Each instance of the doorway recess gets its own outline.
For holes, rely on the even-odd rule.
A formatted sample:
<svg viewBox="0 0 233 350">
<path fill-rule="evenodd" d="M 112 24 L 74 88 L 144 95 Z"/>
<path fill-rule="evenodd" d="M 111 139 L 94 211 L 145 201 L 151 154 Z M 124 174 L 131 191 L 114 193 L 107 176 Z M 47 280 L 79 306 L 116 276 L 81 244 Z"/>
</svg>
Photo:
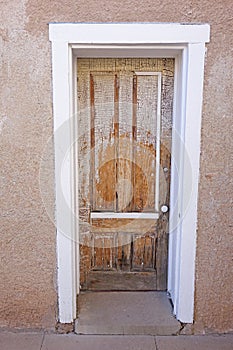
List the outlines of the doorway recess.
<svg viewBox="0 0 233 350">
<path fill-rule="evenodd" d="M 78 125 L 74 117 L 77 112 L 76 93 L 77 84 L 76 67 L 77 57 L 110 57 L 114 58 L 165 57 L 175 58 L 175 84 L 173 122 L 171 173 L 168 284 L 168 288 L 174 307 L 173 312 L 178 320 L 185 323 L 193 323 L 196 241 L 198 185 L 200 146 L 201 115 L 205 48 L 205 43 L 209 41 L 209 25 L 185 25 L 174 23 L 167 24 L 155 23 L 121 23 L 97 24 L 75 23 L 50 23 L 49 28 L 49 33 L 52 44 L 53 98 L 55 162 L 56 202 L 58 284 L 59 323 L 71 323 L 76 317 L 76 296 L 79 292 L 79 255 L 77 247 L 79 239 L 79 228 L 75 213 L 77 213 L 75 179 L 77 175 L 75 169 L 78 160 L 74 147 L 77 136 Z"/>
</svg>

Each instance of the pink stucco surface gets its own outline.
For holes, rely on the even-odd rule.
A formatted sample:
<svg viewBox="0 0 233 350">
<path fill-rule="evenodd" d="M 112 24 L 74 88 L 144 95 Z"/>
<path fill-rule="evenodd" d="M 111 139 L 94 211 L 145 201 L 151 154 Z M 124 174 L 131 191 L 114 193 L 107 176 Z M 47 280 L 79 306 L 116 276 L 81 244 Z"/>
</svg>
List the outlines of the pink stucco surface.
<svg viewBox="0 0 233 350">
<path fill-rule="evenodd" d="M 195 296 L 195 321 L 194 332 L 227 332 L 233 330 L 232 289 L 232 199 L 233 195 L 232 176 L 233 169 L 232 154 L 232 49 L 233 45 L 232 4 L 231 0 L 211 2 L 207 0 L 189 2 L 182 0 L 172 1 L 100 0 L 78 1 L 16 0 L 0 2 L 1 21 L 0 26 L 0 85 L 1 109 L 0 120 L 1 142 L 1 179 L 2 183 L 1 204 L 1 231 L 0 256 L 1 260 L 0 283 L 0 327 L 9 327 L 54 329 L 57 315 L 56 254 L 56 230 L 44 207 L 40 192 L 39 171 L 44 148 L 53 132 L 51 69 L 51 47 L 48 37 L 48 22 L 162 22 L 209 23 L 211 27 L 211 41 L 207 46 L 205 69 L 199 196 Z M 53 214 L 54 208 L 54 171 L 52 142 L 47 149 L 50 155 L 46 163 L 47 185 L 46 196 Z"/>
</svg>

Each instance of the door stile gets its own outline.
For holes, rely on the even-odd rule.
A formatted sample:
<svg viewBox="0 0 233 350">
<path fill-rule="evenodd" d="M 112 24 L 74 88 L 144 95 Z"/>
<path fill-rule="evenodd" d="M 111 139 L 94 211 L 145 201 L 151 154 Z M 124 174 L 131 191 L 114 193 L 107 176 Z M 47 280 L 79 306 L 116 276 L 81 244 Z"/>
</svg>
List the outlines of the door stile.
<svg viewBox="0 0 233 350">
<path fill-rule="evenodd" d="M 89 182 L 90 186 L 90 192 L 89 190 L 90 196 L 90 200 L 91 210 L 93 209 L 93 205 L 95 202 L 95 197 L 94 199 L 95 194 L 94 187 L 95 175 L 94 177 L 95 167 L 95 115 L 94 94 L 94 79 L 92 74 L 90 74 L 90 145 L 91 148 L 90 153 L 90 178 Z"/>
<path fill-rule="evenodd" d="M 159 196 L 160 190 L 159 186 L 160 170 L 160 152 L 161 132 L 161 99 L 162 81 L 162 77 L 161 73 L 157 73 L 158 75 L 158 88 L 157 107 L 156 134 L 156 172 L 155 199 L 155 211 L 159 212 L 160 211 L 159 204 Z"/>
<path fill-rule="evenodd" d="M 132 150 L 132 163 L 131 161 L 132 167 L 132 174 L 131 172 L 132 181 L 133 193 L 131 209 L 133 211 L 135 211 L 135 189 L 136 181 L 135 172 L 136 152 L 137 132 L 137 77 L 135 74 L 133 77 L 133 99 L 132 128 L 132 143 L 133 141 Z"/>
<path fill-rule="evenodd" d="M 118 193 L 118 189 L 117 187 L 119 175 L 118 173 L 119 169 L 119 155 L 118 150 L 119 146 L 119 79 L 117 75 L 118 74 L 115 74 L 114 81 L 114 134 L 115 154 L 115 174 L 116 178 L 115 181 L 116 185 L 115 189 L 116 201 L 115 199 L 116 207 L 115 209 L 117 213 L 119 210 Z"/>
</svg>

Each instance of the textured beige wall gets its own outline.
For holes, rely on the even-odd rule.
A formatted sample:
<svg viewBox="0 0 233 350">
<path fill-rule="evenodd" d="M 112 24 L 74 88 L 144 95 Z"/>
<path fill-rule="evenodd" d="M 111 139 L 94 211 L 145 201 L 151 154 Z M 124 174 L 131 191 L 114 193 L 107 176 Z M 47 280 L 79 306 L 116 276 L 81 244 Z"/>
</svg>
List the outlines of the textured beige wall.
<svg viewBox="0 0 233 350">
<path fill-rule="evenodd" d="M 232 48 L 233 44 L 232 21 L 232 4 L 230 0 L 221 1 L 195 0 L 190 2 L 181 0 L 170 1 L 145 0 L 141 2 L 134 0 L 97 0 L 82 1 L 67 0 L 61 1 L 16 0 L 0 2 L 1 18 L 0 26 L 1 104 L 0 124 L 1 136 L 1 171 L 2 177 L 1 232 L 0 315 L 0 326 L 54 329 L 57 311 L 55 228 L 46 213 L 41 199 L 39 187 L 39 168 L 43 149 L 48 139 L 52 135 L 51 80 L 51 59 L 50 44 L 48 40 L 48 22 L 59 22 L 149 21 L 158 22 L 206 22 L 211 24 L 211 42 L 208 46 L 205 71 L 204 102 L 202 130 L 202 146 L 198 227 L 195 314 L 195 332 L 210 331 L 228 332 L 233 329 L 232 310 L 232 262 L 231 258 L 232 242 L 232 119 Z M 54 174 L 52 161 L 49 157 L 47 163 L 48 188 L 47 193 L 51 204 L 54 200 L 53 179 Z"/>
</svg>

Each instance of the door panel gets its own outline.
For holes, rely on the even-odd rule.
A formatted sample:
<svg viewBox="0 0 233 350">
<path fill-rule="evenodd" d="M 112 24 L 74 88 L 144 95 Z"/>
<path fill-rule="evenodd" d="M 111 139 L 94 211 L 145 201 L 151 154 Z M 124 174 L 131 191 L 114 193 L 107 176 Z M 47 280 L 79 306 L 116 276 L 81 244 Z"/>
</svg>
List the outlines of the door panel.
<svg viewBox="0 0 233 350">
<path fill-rule="evenodd" d="M 78 98 L 79 138 L 78 149 L 79 161 L 78 168 L 79 186 L 78 191 L 79 197 L 80 264 L 81 288 L 93 290 L 166 290 L 168 214 L 163 214 L 158 210 L 162 204 L 169 205 L 170 167 L 170 160 L 174 74 L 174 59 L 78 59 Z M 158 213 L 158 219 L 118 218 L 119 213 Z M 100 218 L 102 213 L 116 213 L 116 218 Z M 97 219 L 92 214 L 98 212 L 100 215 Z"/>
<path fill-rule="evenodd" d="M 115 160 L 116 156 L 115 151 L 115 137 L 114 139 L 115 126 L 112 119 L 114 112 L 115 75 L 110 73 L 90 73 L 90 95 L 91 117 L 91 179 L 92 183 L 91 204 L 93 211 L 104 210 L 114 211 L 116 209 L 115 188 L 116 167 Z"/>
<path fill-rule="evenodd" d="M 155 204 L 156 188 L 155 184 L 156 170 L 156 141 L 155 137 L 156 133 L 157 115 L 158 89 L 158 76 L 154 75 L 149 75 L 149 72 L 148 75 L 134 75 L 133 91 L 134 101 L 134 116 L 133 114 L 135 130 L 133 162 L 137 165 L 135 169 L 134 176 L 135 196 L 133 206 L 133 211 L 141 211 L 142 209 L 146 211 L 155 211 Z M 147 133 L 145 141 L 145 132 Z"/>
</svg>

